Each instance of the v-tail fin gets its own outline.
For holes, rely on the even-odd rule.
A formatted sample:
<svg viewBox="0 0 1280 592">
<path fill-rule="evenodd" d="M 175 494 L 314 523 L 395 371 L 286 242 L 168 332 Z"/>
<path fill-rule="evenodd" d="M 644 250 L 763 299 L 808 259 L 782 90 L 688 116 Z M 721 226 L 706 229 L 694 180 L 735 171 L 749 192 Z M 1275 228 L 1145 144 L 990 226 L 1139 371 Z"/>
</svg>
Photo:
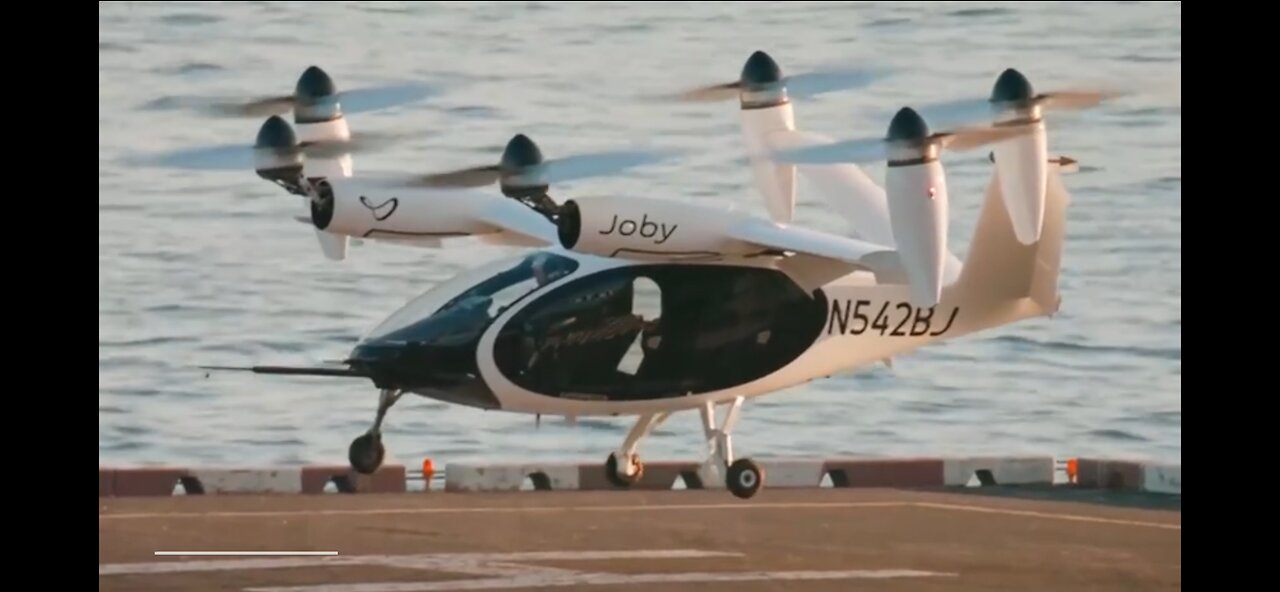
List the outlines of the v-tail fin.
<svg viewBox="0 0 1280 592">
<path fill-rule="evenodd" d="M 1040 241 L 1025 246 L 1015 236 L 1010 217 L 1003 203 L 998 176 L 994 168 L 985 195 L 983 207 L 957 284 L 965 301 L 990 303 L 1029 298 L 1048 315 L 1057 311 L 1059 300 L 1058 284 L 1065 237 L 1065 219 L 1070 196 L 1061 179 L 1061 174 L 1075 170 L 1076 162 L 1066 156 L 1049 160 L 1044 221 Z"/>
</svg>

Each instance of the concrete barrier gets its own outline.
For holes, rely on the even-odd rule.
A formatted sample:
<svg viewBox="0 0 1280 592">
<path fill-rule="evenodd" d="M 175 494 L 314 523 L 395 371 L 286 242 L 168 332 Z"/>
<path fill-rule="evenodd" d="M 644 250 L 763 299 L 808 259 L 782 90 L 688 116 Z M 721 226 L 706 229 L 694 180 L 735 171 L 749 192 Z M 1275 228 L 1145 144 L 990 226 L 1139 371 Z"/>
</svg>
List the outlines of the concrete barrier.
<svg viewBox="0 0 1280 592">
<path fill-rule="evenodd" d="M 579 490 L 579 467 L 575 464 L 553 464 L 543 463 L 488 465 L 480 465 L 465 463 L 448 463 L 445 468 L 445 491 L 516 491 L 522 489 L 527 480 L 531 483 L 533 490 Z"/>
<path fill-rule="evenodd" d="M 204 467 L 192 468 L 170 467 L 99 467 L 99 497 L 158 497 L 171 496 L 177 491 L 190 495 L 323 493 L 328 483 L 334 483 L 337 491 L 347 493 L 358 492 L 391 493 L 406 491 L 406 472 L 404 467 L 399 465 L 382 466 L 374 475 L 360 475 L 345 465 L 273 468 L 238 468 Z"/>
<path fill-rule="evenodd" d="M 850 457 L 822 458 L 755 458 L 765 473 L 765 488 L 818 488 L 827 480 L 832 487 L 964 487 L 976 481 L 979 486 L 1054 486 L 1057 461 L 1052 456 L 972 456 L 966 457 L 872 458 Z M 372 475 L 360 475 L 346 465 L 311 465 L 287 468 L 155 467 L 99 467 L 99 497 L 169 496 L 179 492 L 191 495 L 278 494 L 322 494 L 328 489 L 342 493 L 399 493 L 408 491 L 408 473 L 403 465 L 386 465 Z M 603 461 L 558 463 L 544 462 L 502 464 L 446 463 L 444 473 L 444 491 L 457 492 L 540 490 L 670 490 L 682 485 L 687 489 L 724 489 L 724 483 L 703 483 L 698 474 L 700 461 L 645 461 L 642 480 L 629 488 L 616 487 L 607 479 Z M 1083 457 L 1070 460 L 1070 487 L 1129 490 L 1181 495 L 1181 465 L 1117 459 Z"/>
<path fill-rule="evenodd" d="M 190 469 L 189 475 L 200 484 L 203 493 L 208 494 L 243 493 L 298 493 L 302 492 L 301 481 L 302 468 L 260 469 L 226 469 L 214 468 L 208 469 Z"/>
<path fill-rule="evenodd" d="M 1054 481 L 1056 463 L 1052 456 L 977 456 L 949 458 L 944 460 L 944 484 L 948 486 L 967 486 L 975 477 L 980 486 L 1016 485 L 1051 485 Z"/>
<path fill-rule="evenodd" d="M 1181 470 L 1180 465 L 1162 464 L 1148 464 L 1144 463 L 1143 490 L 1158 493 L 1181 494 Z"/>
<path fill-rule="evenodd" d="M 834 487 L 920 487 L 941 486 L 945 485 L 944 462 L 941 458 L 904 458 L 900 459 L 864 458 L 835 458 L 824 461 L 824 473 L 830 476 Z"/>
<path fill-rule="evenodd" d="M 1181 495 L 1181 476 L 1180 465 L 1136 460 L 1108 459 L 1082 457 L 1077 460 L 1077 473 L 1076 484 L 1081 487 L 1119 490 L 1140 491 Z"/>
</svg>

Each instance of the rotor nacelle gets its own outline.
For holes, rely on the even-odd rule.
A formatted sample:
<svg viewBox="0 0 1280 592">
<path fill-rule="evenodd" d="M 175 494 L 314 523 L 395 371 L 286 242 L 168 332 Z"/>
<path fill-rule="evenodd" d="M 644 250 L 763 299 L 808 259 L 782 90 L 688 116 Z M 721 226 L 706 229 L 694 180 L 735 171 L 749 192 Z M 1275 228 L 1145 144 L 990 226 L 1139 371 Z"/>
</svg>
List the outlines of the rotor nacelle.
<svg viewBox="0 0 1280 592">
<path fill-rule="evenodd" d="M 930 120 L 948 127 L 979 125 L 993 125 L 1000 128 L 1018 130 L 1018 134 L 996 143 L 992 151 L 1005 207 L 1018 242 L 1027 246 L 1040 240 L 1043 224 L 1048 177 L 1048 154 L 1045 114 L 1051 111 L 1084 109 L 1121 94 L 1114 91 L 1081 89 L 1039 92 L 1021 72 L 1013 68 L 1007 68 L 998 75 L 987 95 L 927 105 L 920 109 Z"/>
<path fill-rule="evenodd" d="M 793 217 L 796 197 L 796 166 L 774 162 L 758 156 L 768 145 L 769 134 L 779 131 L 793 131 L 795 127 L 794 108 L 789 99 L 781 68 L 773 58 L 763 51 L 755 51 L 746 61 L 741 71 L 739 83 L 740 125 L 755 187 L 760 193 L 770 218 L 780 223 L 790 223 Z"/>
<path fill-rule="evenodd" d="M 949 205 L 945 174 L 939 158 L 941 145 L 932 139 L 928 124 L 911 107 L 902 107 L 892 120 L 886 136 L 888 155 L 886 173 L 886 190 L 891 225 L 897 248 L 909 281 L 912 301 L 919 306 L 933 306 L 940 300 L 947 250 Z"/>
<path fill-rule="evenodd" d="M 297 136 L 291 126 L 278 115 L 273 115 L 266 120 L 259 129 L 253 148 L 253 161 L 255 171 L 259 177 L 285 187 L 296 187 L 304 167 L 304 160 Z"/>
<path fill-rule="evenodd" d="M 314 179 L 310 209 L 312 223 L 319 231 L 352 237 L 406 241 L 511 233 L 521 237 L 529 244 L 550 244 L 554 239 L 554 230 L 545 218 L 511 200 L 470 191 L 453 191 L 391 186 L 379 182 L 345 178 Z"/>
<path fill-rule="evenodd" d="M 996 112 L 994 121 L 997 126 L 1018 126 L 1028 128 L 1028 133 L 996 144 L 993 148 L 995 163 L 1004 202 L 1017 239 L 1023 244 L 1031 244 L 1039 240 L 1043 223 L 1048 161 L 1047 134 L 1041 106 L 1029 81 L 1017 70 L 1010 68 L 1001 73 L 993 86 L 990 100 Z"/>
<path fill-rule="evenodd" d="M 578 252 L 608 257 L 621 257 L 662 260 L 734 256 L 760 252 L 759 248 L 728 236 L 728 228 L 743 218 L 742 214 L 668 200 L 630 197 L 593 197 L 587 199 L 566 201 L 560 208 L 557 219 L 557 232 L 561 247 Z"/>
<path fill-rule="evenodd" d="M 352 138 L 350 126 L 344 114 L 340 95 L 332 78 L 322 69 L 314 65 L 307 68 L 299 78 L 295 86 L 294 121 L 300 141 L 304 143 L 337 143 L 349 142 Z M 349 177 L 353 174 L 352 154 L 339 152 L 309 159 L 306 168 L 310 176 Z"/>
<path fill-rule="evenodd" d="M 530 171 L 536 171 L 545 161 L 540 147 L 525 134 L 521 133 L 512 137 L 504 148 L 498 167 L 500 174 L 498 184 L 503 195 L 514 198 L 524 198 L 545 195 L 549 190 L 549 183 L 533 176 L 521 174 Z"/>
<path fill-rule="evenodd" d="M 767 53 L 759 50 L 752 53 L 743 64 L 737 80 L 700 87 L 681 93 L 680 98 L 687 101 L 725 101 L 736 98 L 740 107 L 740 125 L 755 188 L 760 194 L 770 218 L 779 223 L 786 224 L 792 221 L 796 198 L 796 167 L 786 163 L 771 162 L 765 154 L 771 147 L 770 138 L 779 132 L 795 132 L 795 117 L 792 100 L 864 86 L 886 73 L 877 69 L 853 68 L 823 70 L 786 75 L 776 61 Z"/>
</svg>

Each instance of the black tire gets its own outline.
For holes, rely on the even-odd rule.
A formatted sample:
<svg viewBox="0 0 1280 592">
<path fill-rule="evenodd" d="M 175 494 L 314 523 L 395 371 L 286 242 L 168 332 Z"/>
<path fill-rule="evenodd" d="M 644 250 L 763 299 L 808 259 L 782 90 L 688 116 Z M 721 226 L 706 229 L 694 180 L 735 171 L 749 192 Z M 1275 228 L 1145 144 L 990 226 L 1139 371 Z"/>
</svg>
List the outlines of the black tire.
<svg viewBox="0 0 1280 592">
<path fill-rule="evenodd" d="M 353 469 L 362 474 L 373 474 L 382 464 L 385 454 L 385 449 L 379 436 L 367 433 L 354 439 L 349 448 L 349 460 Z"/>
<path fill-rule="evenodd" d="M 765 477 L 764 471 L 752 460 L 743 458 L 734 461 L 728 469 L 726 477 L 726 487 L 737 497 L 744 499 L 752 498 L 763 486 Z"/>
<path fill-rule="evenodd" d="M 619 474 L 618 469 L 618 460 L 615 453 L 611 453 L 606 461 L 605 466 L 606 479 L 615 487 L 628 488 L 636 483 L 642 478 L 644 471 L 644 466 L 637 458 L 634 462 L 637 468 L 635 475 L 624 476 Z"/>
</svg>

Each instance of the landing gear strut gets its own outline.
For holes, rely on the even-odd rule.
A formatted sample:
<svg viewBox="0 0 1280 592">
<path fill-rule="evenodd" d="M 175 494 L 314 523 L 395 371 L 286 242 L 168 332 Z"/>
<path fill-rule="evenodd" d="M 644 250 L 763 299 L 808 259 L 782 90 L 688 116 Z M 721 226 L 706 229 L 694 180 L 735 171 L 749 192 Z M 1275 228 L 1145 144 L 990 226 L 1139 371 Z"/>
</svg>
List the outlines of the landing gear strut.
<svg viewBox="0 0 1280 592">
<path fill-rule="evenodd" d="M 627 487 L 639 481 L 643 474 L 643 466 L 636 451 L 640 440 L 669 417 L 669 412 L 642 415 L 629 433 L 621 448 L 610 454 L 605 464 L 605 474 L 610 483 L 618 487 Z"/>
<path fill-rule="evenodd" d="M 735 496 L 744 499 L 752 498 L 763 486 L 765 478 L 764 470 L 750 458 L 734 459 L 730 434 L 739 416 L 744 399 L 740 396 L 732 401 L 720 428 L 716 427 L 714 403 L 708 402 L 700 409 L 704 431 L 708 445 L 708 454 L 697 473 L 704 484 L 724 483 L 727 489 Z M 643 466 L 636 452 L 639 442 L 668 417 L 669 413 L 643 414 L 628 435 L 621 448 L 610 454 L 605 463 L 605 477 L 617 487 L 627 487 L 638 482 L 643 475 Z"/>
<path fill-rule="evenodd" d="M 381 440 L 381 427 L 387 411 L 395 404 L 403 393 L 397 389 L 384 389 L 380 391 L 379 403 L 375 421 L 369 431 L 353 440 L 349 448 L 349 460 L 352 467 L 358 472 L 364 474 L 373 474 L 381 465 L 385 456 L 385 449 Z"/>
</svg>

